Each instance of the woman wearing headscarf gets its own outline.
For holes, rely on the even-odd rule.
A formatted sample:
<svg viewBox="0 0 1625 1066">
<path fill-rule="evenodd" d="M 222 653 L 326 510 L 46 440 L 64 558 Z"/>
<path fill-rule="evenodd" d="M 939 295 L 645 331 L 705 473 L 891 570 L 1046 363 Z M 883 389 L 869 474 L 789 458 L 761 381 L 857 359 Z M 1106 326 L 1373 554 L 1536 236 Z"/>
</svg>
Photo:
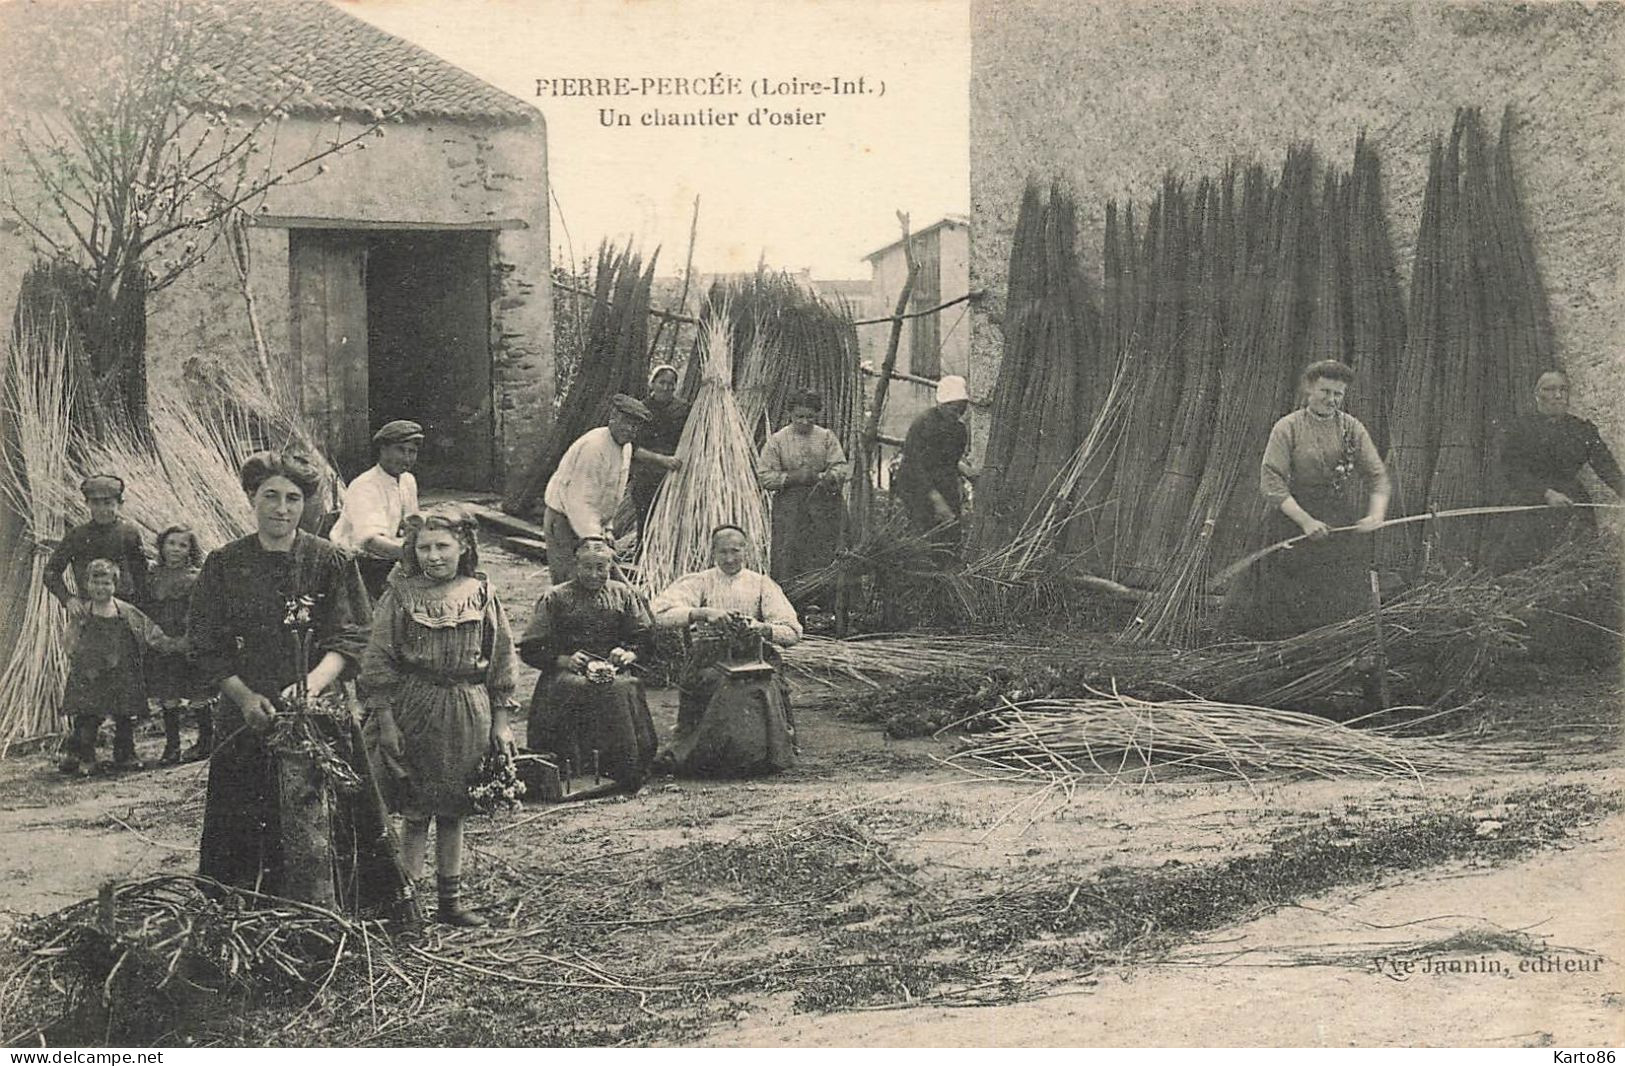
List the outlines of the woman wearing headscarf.
<svg viewBox="0 0 1625 1066">
<path fill-rule="evenodd" d="M 671 364 L 659 364 L 651 372 L 644 403 L 651 415 L 640 432 L 628 483 L 628 492 L 633 504 L 637 531 L 641 535 L 655 496 L 667 473 L 678 468 L 681 462 L 674 457 L 690 410 L 689 404 L 677 398 L 678 372 Z"/>
<path fill-rule="evenodd" d="M 575 572 L 568 582 L 550 587 L 537 602 L 530 623 L 518 644 L 521 659 L 541 672 L 532 697 L 527 736 L 529 746 L 570 760 L 577 772 L 586 772 L 597 754 L 597 770 L 635 792 L 641 786 L 655 755 L 657 739 L 641 681 L 627 670 L 649 651 L 654 621 L 641 595 L 629 585 L 611 578 L 615 552 L 605 540 L 593 538 L 578 544 Z"/>
<path fill-rule="evenodd" d="M 1271 541 L 1301 535 L 1310 539 L 1266 557 L 1260 564 L 1259 595 L 1253 627 L 1259 636 L 1285 636 L 1350 617 L 1368 601 L 1368 571 L 1372 556 L 1371 534 L 1384 520 L 1391 490 L 1388 473 L 1364 425 L 1341 408 L 1354 374 L 1350 367 L 1330 359 L 1307 366 L 1301 376 L 1306 405 L 1274 423 L 1260 466 L 1260 489 L 1273 514 Z M 1334 528 L 1353 526 L 1352 530 L 1332 534 Z"/>
<path fill-rule="evenodd" d="M 297 887 L 313 871 L 286 867 L 274 727 L 302 686 L 312 698 L 335 689 L 359 664 L 370 619 L 369 599 L 354 562 L 338 547 L 299 528 L 307 496 L 317 490 L 319 474 L 302 456 L 260 451 L 246 459 L 239 478 L 253 509 L 256 531 L 208 555 L 192 594 L 187 633 L 200 675 L 220 692 L 204 809 L 199 872 L 224 884 L 279 895 Z M 337 699 L 341 714 L 312 716 L 334 754 L 360 781 L 334 791 L 330 826 L 337 901 L 350 909 L 387 909 L 402 917 L 415 910 L 396 844 L 350 702 Z M 297 653 L 301 636 L 308 634 L 308 656 Z"/>
<path fill-rule="evenodd" d="M 961 480 L 969 474 L 965 459 L 969 444 L 969 432 L 963 421 L 970 402 L 965 379 L 955 374 L 940 378 L 936 390 L 936 405 L 913 420 L 906 436 L 894 484 L 895 491 L 906 510 L 911 527 L 948 552 L 957 552 L 960 542 L 960 515 L 963 506 Z"/>
<path fill-rule="evenodd" d="M 1504 572 L 1533 564 L 1570 534 L 1575 522 L 1594 529 L 1595 518 L 1588 510 L 1571 511 L 1573 504 L 1590 502 L 1590 497 L 1580 479 L 1580 470 L 1587 466 L 1617 496 L 1625 496 L 1625 477 L 1594 423 L 1569 413 L 1569 380 L 1562 370 L 1552 370 L 1541 375 L 1536 384 L 1536 412 L 1513 420 L 1500 442 L 1499 465 L 1505 488 L 1506 505 L 1547 505 L 1563 511 L 1506 516 L 1491 555 L 1491 569 Z"/>
<path fill-rule="evenodd" d="M 803 390 L 791 398 L 789 424 L 772 434 L 763 445 L 758 464 L 759 486 L 773 493 L 771 575 L 781 586 L 806 573 L 824 567 L 833 560 L 844 519 L 843 486 L 851 474 L 842 446 L 833 431 L 815 422 L 822 409 L 822 399 L 816 391 Z"/>
</svg>

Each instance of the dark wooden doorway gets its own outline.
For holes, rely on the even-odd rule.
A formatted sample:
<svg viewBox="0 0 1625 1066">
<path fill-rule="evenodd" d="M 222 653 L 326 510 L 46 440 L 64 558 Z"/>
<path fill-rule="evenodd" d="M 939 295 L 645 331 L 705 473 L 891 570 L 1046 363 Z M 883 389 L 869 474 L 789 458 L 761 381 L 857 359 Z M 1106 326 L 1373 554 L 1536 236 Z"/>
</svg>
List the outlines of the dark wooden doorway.
<svg viewBox="0 0 1625 1066">
<path fill-rule="evenodd" d="M 492 235 L 485 231 L 411 232 L 376 234 L 369 250 L 368 286 L 369 382 L 370 410 L 375 423 L 406 417 L 425 425 L 426 436 L 416 468 L 421 486 L 485 490 L 494 487 L 495 443 L 491 380 L 489 277 Z"/>
<path fill-rule="evenodd" d="M 371 431 L 395 418 L 409 418 L 425 426 L 426 436 L 416 470 L 420 486 L 488 490 L 496 483 L 496 446 L 491 383 L 489 278 L 492 234 L 482 230 L 345 230 L 301 228 L 290 230 L 290 284 L 295 376 L 302 412 L 346 479 L 372 465 Z"/>
<path fill-rule="evenodd" d="M 335 231 L 291 231 L 289 248 L 293 384 L 302 415 L 326 453 L 348 479 L 372 463 L 368 402 L 368 340 L 366 284 L 367 243 L 364 234 Z"/>
</svg>

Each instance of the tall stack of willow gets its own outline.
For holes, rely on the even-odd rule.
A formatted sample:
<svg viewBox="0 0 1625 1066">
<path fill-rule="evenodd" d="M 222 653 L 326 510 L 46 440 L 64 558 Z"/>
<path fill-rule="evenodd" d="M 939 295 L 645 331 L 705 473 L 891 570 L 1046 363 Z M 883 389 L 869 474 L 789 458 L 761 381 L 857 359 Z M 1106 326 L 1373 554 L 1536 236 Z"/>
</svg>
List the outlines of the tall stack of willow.
<svg viewBox="0 0 1625 1066">
<path fill-rule="evenodd" d="M 1112 364 L 1101 354 L 1095 298 L 1083 272 L 1077 246 L 1076 210 L 1072 196 L 1057 184 L 1044 196 L 1036 185 L 1029 185 L 1024 195 L 1011 255 L 1011 282 L 1005 316 L 1005 352 L 995 387 L 986 467 L 992 475 L 982 482 L 976 543 L 985 553 L 1009 544 L 1035 511 L 1047 510 L 1064 479 L 1062 474 L 1089 428 L 1112 379 Z"/>
<path fill-rule="evenodd" d="M 591 310 L 585 332 L 584 347 L 556 409 L 550 433 L 517 492 L 505 503 L 510 511 L 521 513 L 537 505 L 564 452 L 580 435 L 607 422 L 615 393 L 643 396 L 650 367 L 649 334 L 650 296 L 658 250 L 645 267 L 638 255 L 629 250 L 617 251 L 607 242 L 600 246 L 596 265 Z"/>
<path fill-rule="evenodd" d="M 1356 414 L 1385 431 L 1388 387 L 1397 366 L 1392 354 L 1403 333 L 1392 255 L 1381 213 L 1377 159 L 1362 136 L 1356 146 L 1352 173 L 1318 169 L 1308 147 L 1290 149 L 1278 182 L 1271 183 L 1257 165 L 1247 168 L 1238 199 L 1233 166 L 1218 183 L 1199 187 L 1188 249 L 1183 325 L 1184 376 L 1173 413 L 1170 444 L 1160 478 L 1134 523 L 1118 535 L 1138 538 L 1132 564 L 1118 572 L 1150 583 L 1152 591 L 1126 636 L 1181 645 L 1195 643 L 1205 624 L 1212 570 L 1260 545 L 1269 528 L 1255 473 L 1272 423 L 1299 403 L 1296 378 L 1305 361 L 1327 358 L 1351 363 L 1363 375 L 1354 390 Z M 1150 299 L 1165 304 L 1161 286 L 1153 279 Z"/>
<path fill-rule="evenodd" d="M 60 324 L 21 321 L 13 332 L 0 399 L 4 446 L 0 451 L 0 486 L 8 512 L 21 520 L 16 536 L 16 554 L 6 561 L 11 567 L 6 608 L 12 624 L 10 646 L 0 677 L 0 754 L 15 741 L 54 732 L 62 682 L 67 668 L 63 648 L 65 617 L 45 587 L 45 546 L 60 539 L 64 531 L 63 486 L 70 480 L 70 335 Z"/>
<path fill-rule="evenodd" d="M 759 271 L 750 277 L 715 281 L 710 290 L 707 315 L 728 308 L 731 349 L 735 357 L 732 386 L 753 443 L 759 444 L 769 432 L 788 423 L 791 397 L 800 390 L 811 389 L 825 401 L 820 421 L 835 433 L 850 456 L 861 428 L 860 353 L 852 312 L 846 305 L 824 300 L 787 274 Z M 683 393 L 691 399 L 699 393 L 705 360 L 691 358 L 683 384 Z"/>
<path fill-rule="evenodd" d="M 680 576 L 709 567 L 711 531 L 726 523 L 744 529 L 757 553 L 746 565 L 766 572 L 769 535 L 764 496 L 757 486 L 754 448 L 733 391 L 732 315 L 726 305 L 709 307 L 702 328 L 702 379 L 675 454 L 684 464 L 664 479 L 653 503 L 638 573 L 639 582 L 651 595 L 667 587 Z"/>
<path fill-rule="evenodd" d="M 1447 149 L 1435 144 L 1417 242 L 1408 341 L 1399 372 L 1389 454 L 1395 489 L 1395 515 L 1496 503 L 1502 488 L 1495 458 L 1497 435 L 1510 418 L 1529 409 L 1536 375 L 1554 364 L 1548 306 L 1523 218 L 1511 156 L 1512 112 L 1506 110 L 1492 158 L 1478 109 L 1458 110 Z M 1477 560 L 1487 547 L 1488 527 L 1472 522 L 1454 522 L 1434 531 L 1439 552 L 1452 562 Z M 1386 539 L 1382 546 L 1385 565 L 1415 568 L 1426 560 L 1415 531 Z"/>
</svg>

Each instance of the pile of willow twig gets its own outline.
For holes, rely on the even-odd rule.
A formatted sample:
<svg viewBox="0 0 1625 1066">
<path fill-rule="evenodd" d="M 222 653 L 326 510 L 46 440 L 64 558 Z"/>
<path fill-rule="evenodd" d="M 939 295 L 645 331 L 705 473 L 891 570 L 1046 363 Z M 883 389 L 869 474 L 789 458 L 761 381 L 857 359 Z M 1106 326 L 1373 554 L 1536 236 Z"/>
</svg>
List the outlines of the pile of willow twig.
<svg viewBox="0 0 1625 1066">
<path fill-rule="evenodd" d="M 992 728 L 969 734 L 965 747 L 948 761 L 980 776 L 1007 779 L 1041 778 L 1063 786 L 1091 776 L 1145 782 L 1181 777 L 1227 777 L 1248 781 L 1265 777 L 1348 777 L 1413 778 L 1480 769 L 1480 760 L 1460 749 L 1437 741 L 1388 735 L 1380 727 L 1354 728 L 1311 715 L 1271 708 L 1219 702 L 1195 697 L 1156 701 L 1091 689 L 1082 698 L 1004 702 L 978 716 Z"/>
<path fill-rule="evenodd" d="M 1602 535 L 1567 542 L 1538 565 L 1500 576 L 1466 568 L 1418 585 L 1382 608 L 1385 638 L 1380 642 L 1372 617 L 1362 615 L 1278 641 L 1211 649 L 1199 668 L 1179 682 L 1210 696 L 1275 706 L 1306 706 L 1358 684 L 1384 661 L 1395 698 L 1406 703 L 1440 706 L 1473 697 L 1495 665 L 1526 652 L 1528 625 L 1542 613 L 1557 610 L 1613 587 L 1620 549 L 1614 537 Z"/>
<path fill-rule="evenodd" d="M 784 663 L 791 671 L 814 680 L 830 683 L 853 681 L 878 689 L 884 684 L 912 681 L 952 671 L 972 669 L 1019 658 L 1034 660 L 1065 655 L 1036 643 L 972 635 L 876 634 L 860 638 L 840 639 L 808 637 L 784 651 Z"/>
<path fill-rule="evenodd" d="M 190 875 L 168 875 L 105 886 L 97 897 L 22 923 L 13 938 L 24 947 L 23 959 L 0 989 L 0 1039 L 9 1045 L 33 1042 L 58 1030 L 66 1041 L 96 1030 L 116 1034 L 121 1042 L 168 1043 L 226 1003 L 286 995 L 293 1002 L 313 1003 L 345 967 L 369 969 L 375 948 L 386 940 L 382 926 L 315 905 L 228 888 L 209 879 Z"/>
</svg>

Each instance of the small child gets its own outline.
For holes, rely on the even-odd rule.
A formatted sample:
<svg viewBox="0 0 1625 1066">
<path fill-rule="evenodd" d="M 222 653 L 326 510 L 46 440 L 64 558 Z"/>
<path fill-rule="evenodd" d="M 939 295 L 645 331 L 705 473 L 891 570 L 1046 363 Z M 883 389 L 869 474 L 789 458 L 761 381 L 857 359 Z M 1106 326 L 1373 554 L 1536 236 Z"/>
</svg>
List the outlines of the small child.
<svg viewBox="0 0 1625 1066">
<path fill-rule="evenodd" d="M 208 757 L 212 749 L 212 713 L 199 680 L 186 655 L 179 652 L 157 652 L 147 665 L 147 696 L 158 701 L 163 717 L 166 744 L 159 763 L 172 765 Z M 157 539 L 158 564 L 149 575 L 146 612 L 168 637 L 185 638 L 191 590 L 199 574 L 203 555 L 195 534 L 189 527 L 178 525 L 167 528 Z M 190 704 L 197 726 L 197 742 L 183 753 L 180 748 L 182 712 Z"/>
<path fill-rule="evenodd" d="M 166 636 L 144 613 L 115 596 L 120 570 L 112 560 L 96 559 L 86 564 L 84 586 L 88 598 L 71 602 L 68 635 L 69 668 L 61 711 L 72 720 L 73 729 L 60 770 L 65 773 L 91 773 L 98 769 L 95 752 L 102 716 L 110 714 L 115 722 L 113 769 L 141 769 L 134 747 L 134 719 L 147 712 L 143 670 L 146 651 L 185 651 L 186 640 Z"/>
<path fill-rule="evenodd" d="M 44 579 L 47 589 L 65 606 L 71 606 L 75 593 L 80 600 L 88 597 L 85 570 L 93 559 L 115 560 L 121 568 L 116 594 L 128 603 L 146 602 L 148 565 L 139 528 L 118 514 L 124 498 L 124 481 L 115 475 L 98 474 L 84 479 L 80 488 L 90 514 L 90 521 L 69 529 L 48 560 Z M 62 575 L 71 566 L 76 589 L 71 594 Z"/>
</svg>

